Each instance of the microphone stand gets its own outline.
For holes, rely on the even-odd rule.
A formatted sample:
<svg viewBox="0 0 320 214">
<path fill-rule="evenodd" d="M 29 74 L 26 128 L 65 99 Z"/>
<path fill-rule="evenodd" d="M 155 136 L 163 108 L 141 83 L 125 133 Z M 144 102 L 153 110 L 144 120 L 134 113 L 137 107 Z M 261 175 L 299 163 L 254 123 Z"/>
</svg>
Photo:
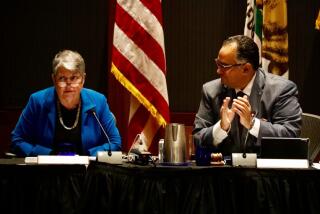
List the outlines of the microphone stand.
<svg viewBox="0 0 320 214">
<path fill-rule="evenodd" d="M 113 164 L 122 164 L 122 153 L 121 151 L 117 151 L 112 153 L 111 148 L 111 142 L 105 130 L 97 116 L 95 110 L 93 109 L 89 110 L 91 111 L 99 125 L 103 132 L 108 142 L 108 150 L 107 155 L 105 155 L 105 151 L 98 151 L 97 154 L 97 161 L 102 162 Z"/>
<path fill-rule="evenodd" d="M 246 152 L 246 145 L 248 140 L 249 132 L 250 131 L 248 128 L 246 135 L 243 147 L 244 152 L 243 150 L 243 156 L 242 154 L 243 158 L 246 158 L 247 157 Z M 252 124 L 252 122 L 255 118 L 257 114 L 255 111 L 254 113 L 252 113 L 253 118 L 251 122 Z"/>
<path fill-rule="evenodd" d="M 232 153 L 232 165 L 235 166 L 243 166 L 256 167 L 257 163 L 257 154 L 255 153 L 246 153 L 246 145 L 248 140 L 249 134 L 249 128 L 247 131 L 245 140 L 243 144 L 243 153 Z M 255 112 L 253 118 L 255 118 L 257 114 Z"/>
<path fill-rule="evenodd" d="M 112 156 L 111 145 L 110 139 L 109 138 L 101 123 L 96 114 L 95 110 L 92 110 L 92 112 L 95 118 L 104 134 L 108 142 L 108 155 L 111 156 Z"/>
<path fill-rule="evenodd" d="M 243 150 L 244 150 L 242 155 L 244 159 L 245 157 L 246 159 L 246 145 L 248 138 L 249 134 L 249 130 L 248 129 L 244 143 Z"/>
</svg>

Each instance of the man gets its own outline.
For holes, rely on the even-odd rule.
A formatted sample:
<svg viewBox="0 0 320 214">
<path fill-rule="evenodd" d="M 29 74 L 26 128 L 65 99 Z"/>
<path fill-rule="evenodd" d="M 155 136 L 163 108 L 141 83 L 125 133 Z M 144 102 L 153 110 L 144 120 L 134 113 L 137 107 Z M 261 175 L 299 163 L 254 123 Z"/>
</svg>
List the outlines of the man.
<svg viewBox="0 0 320 214">
<path fill-rule="evenodd" d="M 224 41 L 216 60 L 217 68 L 217 72 L 221 78 L 206 83 L 203 85 L 201 102 L 194 123 L 194 128 L 193 133 L 196 144 L 213 149 L 212 152 L 220 152 L 224 155 L 229 155 L 234 152 L 243 152 L 245 147 L 247 152 L 259 152 L 259 148 L 261 137 L 265 136 L 288 137 L 299 137 L 302 121 L 302 112 L 298 99 L 298 92 L 296 84 L 279 76 L 264 72 L 259 66 L 259 49 L 253 40 L 243 35 L 239 35 L 228 38 Z"/>
</svg>

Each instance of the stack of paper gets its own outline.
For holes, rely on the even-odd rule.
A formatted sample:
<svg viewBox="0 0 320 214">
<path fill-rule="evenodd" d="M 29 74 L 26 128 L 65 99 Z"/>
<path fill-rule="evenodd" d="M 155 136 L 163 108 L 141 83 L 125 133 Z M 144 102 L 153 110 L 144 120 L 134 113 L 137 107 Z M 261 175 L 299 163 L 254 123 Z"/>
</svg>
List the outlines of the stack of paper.
<svg viewBox="0 0 320 214">
<path fill-rule="evenodd" d="M 89 157 L 87 156 L 62 156 L 44 155 L 39 155 L 37 158 L 37 163 L 40 164 L 81 164 L 88 165 L 89 163 Z"/>
<path fill-rule="evenodd" d="M 306 159 L 257 159 L 257 168 L 309 168 L 309 161 Z"/>
</svg>

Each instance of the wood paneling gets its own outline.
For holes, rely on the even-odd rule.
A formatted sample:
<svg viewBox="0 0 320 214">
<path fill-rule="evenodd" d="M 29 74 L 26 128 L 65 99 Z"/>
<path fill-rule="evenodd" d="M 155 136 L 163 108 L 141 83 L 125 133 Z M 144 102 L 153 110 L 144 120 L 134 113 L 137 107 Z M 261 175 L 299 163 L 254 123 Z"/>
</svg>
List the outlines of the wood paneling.
<svg viewBox="0 0 320 214">
<path fill-rule="evenodd" d="M 167 62 L 167 76 L 170 106 L 174 112 L 193 112 L 197 110 L 199 105 L 201 88 L 203 83 L 218 77 L 214 61 L 221 46 L 222 41 L 229 36 L 236 34 L 242 34 L 245 19 L 246 1 L 242 0 L 199 0 L 164 0 L 163 4 L 165 39 Z"/>
</svg>

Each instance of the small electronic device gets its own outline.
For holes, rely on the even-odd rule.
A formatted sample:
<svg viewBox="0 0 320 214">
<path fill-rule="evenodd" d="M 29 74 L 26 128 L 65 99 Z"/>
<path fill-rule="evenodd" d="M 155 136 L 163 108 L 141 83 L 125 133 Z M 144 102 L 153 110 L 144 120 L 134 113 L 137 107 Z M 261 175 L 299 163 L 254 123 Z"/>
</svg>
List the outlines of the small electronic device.
<svg viewBox="0 0 320 214">
<path fill-rule="evenodd" d="M 309 147 L 309 139 L 307 138 L 296 138 L 276 137 L 262 137 L 261 142 L 261 149 L 260 158 L 269 159 L 309 159 L 309 153 L 308 155 Z"/>
<path fill-rule="evenodd" d="M 261 140 L 261 149 L 260 158 L 257 159 L 257 167 L 260 168 L 309 168 L 309 138 L 295 138 L 273 137 L 263 137 Z"/>
<path fill-rule="evenodd" d="M 128 161 L 135 164 L 142 165 L 146 165 L 150 162 L 148 161 L 152 161 L 151 153 L 148 151 L 147 150 L 147 146 L 145 142 L 145 138 L 143 134 L 138 134 L 135 139 L 128 153 Z"/>
</svg>

